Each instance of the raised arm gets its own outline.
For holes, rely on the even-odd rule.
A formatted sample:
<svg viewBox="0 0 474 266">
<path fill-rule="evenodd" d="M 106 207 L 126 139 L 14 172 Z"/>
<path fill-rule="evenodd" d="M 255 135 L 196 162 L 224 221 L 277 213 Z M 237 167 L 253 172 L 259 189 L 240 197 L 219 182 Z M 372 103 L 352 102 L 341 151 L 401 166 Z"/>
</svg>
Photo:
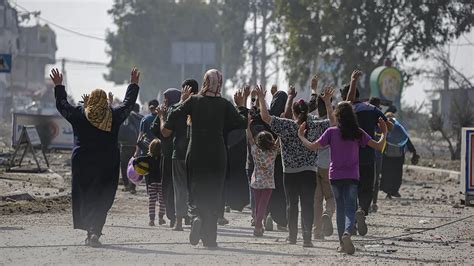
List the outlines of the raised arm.
<svg viewBox="0 0 474 266">
<path fill-rule="evenodd" d="M 76 117 L 77 118 L 80 114 L 80 110 L 77 107 L 70 104 L 67 99 L 67 94 L 65 88 L 62 84 L 63 79 L 63 75 L 59 71 L 58 69 L 51 69 L 50 77 L 55 85 L 54 92 L 55 97 L 56 101 L 56 107 L 57 109 L 65 119 L 72 123 Z"/>
<path fill-rule="evenodd" d="M 324 93 L 320 96 L 323 100 L 326 108 L 327 116 L 330 122 L 330 126 L 336 126 L 337 122 L 335 117 L 334 112 L 331 101 L 334 94 L 335 90 L 333 87 L 329 86 L 327 86 L 323 92 Z"/>
<path fill-rule="evenodd" d="M 248 125 L 248 110 L 245 106 L 244 97 L 244 90 L 238 90 L 234 95 L 234 102 L 237 108 L 229 102 L 227 111 L 226 116 L 226 123 L 225 130 L 230 131 L 236 129 L 246 129 Z"/>
<path fill-rule="evenodd" d="M 372 139 L 368 141 L 367 145 L 372 148 L 379 151 L 383 151 L 383 149 L 385 145 L 385 139 L 388 131 L 386 123 L 383 119 L 384 118 L 379 118 L 379 120 L 378 125 L 382 132 L 382 134 L 378 141 L 375 141 Z"/>
<path fill-rule="evenodd" d="M 263 121 L 269 125 L 271 124 L 272 118 L 270 115 L 266 105 L 265 96 L 266 92 L 262 86 L 260 85 L 255 88 L 255 89 L 258 99 L 260 111 L 260 115 Z"/>
<path fill-rule="evenodd" d="M 305 122 L 301 124 L 298 130 L 298 136 L 302 142 L 304 146 L 308 149 L 312 151 L 316 151 L 317 150 L 321 147 L 320 143 L 317 141 L 311 142 L 305 137 L 306 131 L 306 122 Z"/>
<path fill-rule="evenodd" d="M 309 111 L 310 113 L 317 109 L 317 100 L 318 96 L 317 92 L 318 82 L 320 78 L 319 75 L 315 75 L 312 77 L 311 84 L 311 97 L 309 103 Z"/>
<path fill-rule="evenodd" d="M 294 86 L 290 86 L 289 90 L 288 91 L 288 97 L 287 102 L 285 107 L 285 111 L 283 115 L 283 119 L 284 118 L 292 119 L 293 114 L 292 111 L 292 106 L 295 98 L 297 94 L 296 90 Z"/>
<path fill-rule="evenodd" d="M 357 84 L 358 80 L 362 74 L 362 72 L 358 70 L 355 70 L 352 72 L 350 86 L 346 99 L 342 99 L 344 100 L 352 102 L 355 102 L 356 98 Z"/>
<path fill-rule="evenodd" d="M 131 72 L 131 75 L 130 84 L 127 89 L 123 102 L 118 106 L 115 108 L 113 108 L 114 114 L 115 112 L 119 123 L 122 123 L 129 115 L 131 111 L 132 111 L 137 99 L 139 91 L 139 87 L 138 85 L 140 76 L 140 72 L 134 67 Z"/>
<path fill-rule="evenodd" d="M 255 143 L 254 140 L 251 130 L 251 123 L 252 123 L 250 115 L 248 117 L 248 126 L 246 130 L 246 134 L 247 138 L 249 144 L 252 145 Z"/>
</svg>

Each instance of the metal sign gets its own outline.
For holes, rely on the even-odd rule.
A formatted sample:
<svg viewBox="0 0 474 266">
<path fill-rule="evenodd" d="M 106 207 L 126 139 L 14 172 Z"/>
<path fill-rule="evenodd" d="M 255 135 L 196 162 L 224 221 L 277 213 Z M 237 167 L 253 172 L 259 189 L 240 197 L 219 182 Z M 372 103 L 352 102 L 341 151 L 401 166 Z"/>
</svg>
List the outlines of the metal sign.
<svg viewBox="0 0 474 266">
<path fill-rule="evenodd" d="M 12 146 L 17 146 L 21 133 L 21 131 L 24 125 L 35 125 L 41 141 L 45 148 L 52 149 L 71 149 L 73 146 L 73 132 L 71 124 L 61 116 L 57 115 L 41 115 L 33 114 L 13 113 L 12 126 Z"/>
<path fill-rule="evenodd" d="M 32 155 L 37 167 L 37 172 L 42 172 L 43 170 L 40 165 L 39 161 L 37 157 L 37 150 L 41 150 L 40 151 L 47 166 L 49 169 L 49 163 L 45 154 L 43 148 L 41 141 L 35 126 L 33 125 L 26 125 L 21 127 L 22 128 L 19 140 L 14 152 L 11 158 L 10 157 L 10 162 L 8 166 L 8 171 L 22 171 L 19 169 L 12 169 L 15 167 L 20 167 L 27 152 L 31 152 Z M 15 160 L 21 149 L 23 150 L 21 157 L 18 162 Z"/>
<path fill-rule="evenodd" d="M 215 64 L 216 60 L 216 47 L 215 43 L 211 42 L 173 42 L 172 47 L 171 62 L 174 64 L 189 64 L 206 65 L 210 65 Z"/>
<path fill-rule="evenodd" d="M 474 147 L 474 128 L 463 128 L 462 131 L 461 161 L 460 191 L 463 198 L 461 201 L 465 201 L 465 206 L 474 206 L 474 175 L 473 171 Z"/>
<path fill-rule="evenodd" d="M 0 54 L 0 73 L 10 73 L 11 71 L 12 62 L 12 58 L 11 54 Z"/>
</svg>

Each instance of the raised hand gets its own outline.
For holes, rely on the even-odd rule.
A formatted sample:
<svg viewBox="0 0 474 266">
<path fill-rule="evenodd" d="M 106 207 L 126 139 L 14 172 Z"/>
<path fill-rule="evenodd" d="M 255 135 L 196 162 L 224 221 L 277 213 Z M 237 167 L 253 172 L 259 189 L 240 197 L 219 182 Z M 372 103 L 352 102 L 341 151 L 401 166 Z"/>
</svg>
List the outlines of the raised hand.
<svg viewBox="0 0 474 266">
<path fill-rule="evenodd" d="M 362 75 L 363 74 L 362 71 L 358 70 L 354 70 L 352 73 L 351 78 L 351 80 L 355 80 L 357 81 Z"/>
<path fill-rule="evenodd" d="M 326 86 L 322 94 L 321 93 L 321 97 L 325 103 L 331 102 L 331 100 L 335 92 L 335 90 L 333 86 Z"/>
<path fill-rule="evenodd" d="M 239 107 L 241 107 L 245 106 L 244 98 L 244 94 L 243 90 L 237 90 L 234 95 L 234 100 L 235 104 Z"/>
<path fill-rule="evenodd" d="M 140 72 L 138 71 L 136 67 L 133 67 L 131 73 L 131 77 L 130 82 L 131 84 L 135 84 L 138 85 L 140 76 Z"/>
<path fill-rule="evenodd" d="M 291 85 L 288 91 L 288 97 L 292 98 L 293 100 L 297 95 L 297 93 L 295 87 L 292 85 Z"/>
<path fill-rule="evenodd" d="M 257 85 L 254 90 L 256 94 L 259 99 L 265 99 L 266 91 L 262 86 L 263 85 Z"/>
<path fill-rule="evenodd" d="M 378 126 L 381 130 L 385 137 L 386 136 L 387 136 L 388 129 L 387 128 L 386 122 L 381 118 L 379 118 L 378 122 Z"/>
<path fill-rule="evenodd" d="M 81 97 L 84 104 L 83 103 L 84 107 L 87 107 L 88 99 L 89 99 L 89 95 L 87 94 L 83 94 Z"/>
<path fill-rule="evenodd" d="M 51 71 L 50 75 L 49 75 L 55 86 L 60 85 L 62 85 L 63 80 L 63 76 L 59 71 L 57 68 L 53 68 Z"/>
<path fill-rule="evenodd" d="M 166 115 L 167 109 L 167 108 L 165 104 L 163 104 L 159 105 L 159 106 L 155 108 L 155 113 L 160 117 L 164 117 L 165 113 Z"/>
<path fill-rule="evenodd" d="M 245 85 L 243 89 L 243 95 L 245 99 L 249 99 L 248 98 L 251 92 L 251 89 L 249 85 Z"/>
<path fill-rule="evenodd" d="M 301 124 L 298 130 L 298 135 L 299 137 L 303 137 L 306 133 L 306 122 L 305 122 Z"/>
<path fill-rule="evenodd" d="M 108 100 L 109 106 L 112 106 L 114 98 L 114 96 L 112 92 L 109 92 L 108 95 Z"/>
<path fill-rule="evenodd" d="M 320 80 L 320 76 L 317 74 L 313 76 L 311 82 L 311 87 L 312 91 L 316 92 L 317 91 L 318 81 Z"/>
<path fill-rule="evenodd" d="M 191 95 L 192 94 L 192 90 L 191 86 L 187 85 L 183 88 L 182 87 L 181 94 L 181 102 L 183 102 L 187 100 Z"/>
</svg>

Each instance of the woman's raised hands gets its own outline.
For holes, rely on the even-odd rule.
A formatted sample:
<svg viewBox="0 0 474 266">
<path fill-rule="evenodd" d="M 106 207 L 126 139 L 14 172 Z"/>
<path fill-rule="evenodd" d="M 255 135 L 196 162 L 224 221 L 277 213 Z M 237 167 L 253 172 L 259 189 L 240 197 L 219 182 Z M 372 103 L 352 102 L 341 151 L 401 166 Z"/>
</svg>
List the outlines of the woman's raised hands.
<svg viewBox="0 0 474 266">
<path fill-rule="evenodd" d="M 136 67 L 133 67 L 131 73 L 131 77 L 130 82 L 131 84 L 135 84 L 138 85 L 140 76 L 140 73 Z"/>
<path fill-rule="evenodd" d="M 63 77 L 63 76 L 57 68 L 53 68 L 51 71 L 50 75 L 49 75 L 55 86 L 60 85 L 62 85 Z"/>
</svg>

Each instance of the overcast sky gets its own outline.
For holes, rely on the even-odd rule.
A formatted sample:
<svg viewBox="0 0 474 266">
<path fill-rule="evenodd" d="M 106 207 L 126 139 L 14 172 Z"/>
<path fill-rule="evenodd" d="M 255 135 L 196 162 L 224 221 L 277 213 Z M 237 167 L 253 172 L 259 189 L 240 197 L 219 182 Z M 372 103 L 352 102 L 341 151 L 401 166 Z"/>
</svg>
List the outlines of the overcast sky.
<svg viewBox="0 0 474 266">
<path fill-rule="evenodd" d="M 41 16 L 53 22 L 74 30 L 87 34 L 104 38 L 106 30 L 115 30 L 111 18 L 106 11 L 111 8 L 113 0 L 12 0 L 11 3 L 20 5 L 31 11 L 41 11 Z M 108 63 L 109 59 L 106 53 L 107 47 L 106 42 L 85 38 L 51 26 L 56 31 L 58 48 L 56 58 L 67 58 Z M 122 97 L 125 92 L 125 86 L 117 86 L 103 79 L 103 74 L 107 72 L 106 67 L 95 67 L 72 64 L 67 64 L 66 68 L 68 73 L 67 79 L 69 91 L 75 99 L 95 88 L 102 88 L 108 91 L 112 91 L 116 96 Z M 468 76 L 474 76 L 474 46 L 459 46 L 453 45 L 450 50 L 452 63 Z M 404 88 L 402 102 L 410 104 L 421 103 L 426 97 L 424 90 L 434 89 L 432 83 L 421 78 L 416 78 L 413 86 Z M 469 41 L 474 44 L 474 33 L 470 32 L 452 44 L 465 44 Z M 279 84 L 284 87 L 288 84 L 282 80 Z M 415 65 L 422 65 L 428 63 L 419 61 Z M 29 24 L 36 24 L 34 18 Z"/>
</svg>

